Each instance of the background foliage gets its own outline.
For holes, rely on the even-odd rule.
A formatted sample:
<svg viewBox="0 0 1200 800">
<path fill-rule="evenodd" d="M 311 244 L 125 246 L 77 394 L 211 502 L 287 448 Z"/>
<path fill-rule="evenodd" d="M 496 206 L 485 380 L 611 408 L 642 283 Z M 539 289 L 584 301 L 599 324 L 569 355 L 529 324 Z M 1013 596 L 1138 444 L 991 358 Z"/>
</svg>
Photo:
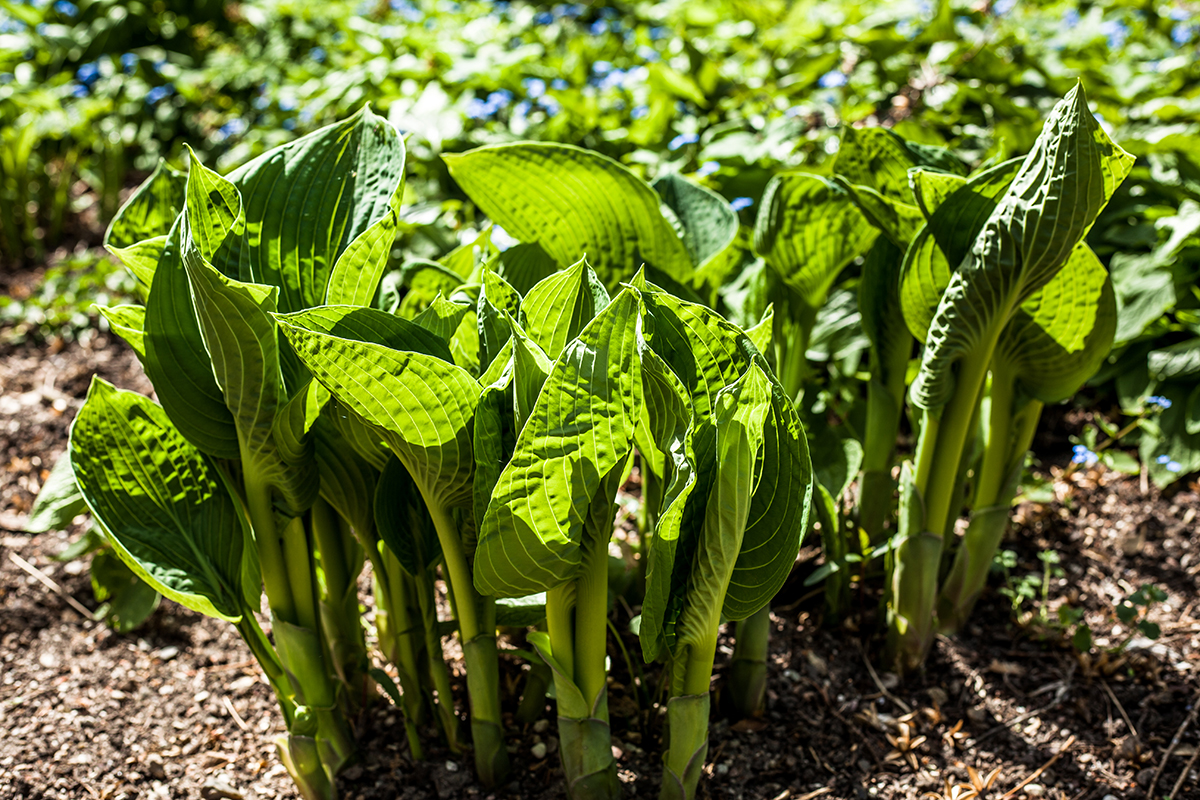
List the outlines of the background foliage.
<svg viewBox="0 0 1200 800">
<path fill-rule="evenodd" d="M 184 143 L 223 172 L 282 142 L 348 115 L 368 101 L 408 136 L 410 178 L 396 260 L 438 256 L 475 235 L 479 216 L 448 175 L 439 155 L 477 145 L 529 138 L 576 143 L 615 157 L 649 178 L 680 172 L 722 193 L 749 224 L 768 179 L 781 169 L 826 170 L 842 124 L 888 125 L 912 141 L 951 145 L 979 162 L 1025 153 L 1053 102 L 1082 78 L 1095 111 L 1138 164 L 1088 238 L 1113 275 L 1121 311 L 1116 348 L 1095 383 L 1096 402 L 1139 423 L 1121 444 L 1137 443 L 1152 478 L 1163 484 L 1200 466 L 1200 65 L 1188 53 L 1200 44 L 1200 5 L 1188 2 L 884 2 L 860 3 L 727 0 L 575 4 L 433 0 L 194 2 L 183 15 L 163 0 L 54 1 L 0 3 L 0 271 L 38 264 L 64 245 L 95 244 L 125 189 L 147 175 L 161 157 L 180 167 Z M 29 298 L 0 297 L 0 318 L 10 337 L 82 329 L 91 303 L 132 289 L 109 264 L 78 253 L 58 264 Z M 817 404 L 848 419 L 866 360 L 853 295 L 857 272 L 851 269 L 836 288 L 807 353 L 831 377 Z M 1098 431 L 1075 456 L 1086 461 L 1114 431 Z M 722 265 L 734 283 L 741 263 Z"/>
</svg>

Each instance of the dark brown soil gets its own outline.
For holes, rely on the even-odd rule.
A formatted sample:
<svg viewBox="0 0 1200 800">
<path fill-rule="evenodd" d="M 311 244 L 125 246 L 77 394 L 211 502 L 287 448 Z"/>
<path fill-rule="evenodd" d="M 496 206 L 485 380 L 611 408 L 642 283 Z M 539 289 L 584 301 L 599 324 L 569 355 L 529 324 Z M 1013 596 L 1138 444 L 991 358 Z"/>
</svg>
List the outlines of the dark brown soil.
<svg viewBox="0 0 1200 800">
<path fill-rule="evenodd" d="M 1200 661 L 1199 548 L 1193 536 L 1200 497 L 1194 480 L 1165 495 L 1133 478 L 1097 470 L 1066 475 L 1050 466 L 1058 501 L 1020 506 L 1007 547 L 1018 553 L 1017 575 L 1040 571 L 1039 551 L 1058 550 L 1066 575 L 1050 581 L 1050 616 L 1063 601 L 1084 609 L 1099 646 L 1087 657 L 1076 656 L 1059 629 L 1025 619 L 1018 625 L 1005 597 L 989 589 L 963 636 L 939 640 L 925 672 L 902 681 L 867 666 L 878 662 L 874 596 L 863 594 L 855 614 L 838 630 L 822 627 L 821 596 L 802 585 L 816 551 L 810 547 L 774 607 L 769 709 L 763 719 L 735 721 L 721 713 L 719 697 L 731 642 L 723 639 L 714 683 L 717 693 L 702 797 L 773 799 L 950 797 L 974 768 L 982 778 L 999 769 L 985 797 L 1141 798 L 1162 763 L 1154 797 L 1167 795 L 1189 763 L 1193 770 L 1177 797 L 1200 797 L 1193 757 L 1200 745 L 1200 720 L 1187 728 L 1169 760 L 1164 755 L 1198 698 Z M 120 636 L 86 618 L 16 563 L 24 558 L 65 594 L 94 609 L 85 563 L 51 560 L 70 540 L 67 532 L 29 537 L 20 532 L 33 497 L 65 446 L 67 429 L 94 372 L 125 388 L 149 390 L 133 354 L 112 337 L 97 335 L 55 352 L 28 344 L 0 351 L 0 788 L 0 798 L 144 798 L 297 797 L 270 744 L 282 727 L 268 687 L 232 627 L 165 602 L 138 632 Z M 346 798 L 559 798 L 564 792 L 551 714 L 530 728 L 508 727 L 515 775 L 510 785 L 490 793 L 474 783 L 469 757 L 447 753 L 428 736 L 426 762 L 410 760 L 399 711 L 382 699 L 360 724 L 362 756 L 340 781 Z M 612 647 L 610 703 L 621 778 L 629 797 L 657 795 L 663 714 L 653 703 L 657 668 L 646 667 L 641 691 L 620 649 Z M 1104 651 L 1126 639 L 1113 613 L 1114 604 L 1148 581 L 1166 589 L 1170 598 L 1150 614 L 1163 631 L 1157 642 L 1136 638 L 1119 654 Z M 1040 442 L 1051 464 L 1080 419 L 1064 416 Z M 515 656 L 502 658 L 508 710 L 514 710 L 524 662 Z M 624 633 L 625 645 L 640 664 L 635 636 Z M 461 664 L 454 663 L 460 705 L 464 703 Z M 550 752 L 540 760 L 531 751 L 540 741 Z M 629 614 L 622 607 L 614 620 L 624 630 Z"/>
</svg>

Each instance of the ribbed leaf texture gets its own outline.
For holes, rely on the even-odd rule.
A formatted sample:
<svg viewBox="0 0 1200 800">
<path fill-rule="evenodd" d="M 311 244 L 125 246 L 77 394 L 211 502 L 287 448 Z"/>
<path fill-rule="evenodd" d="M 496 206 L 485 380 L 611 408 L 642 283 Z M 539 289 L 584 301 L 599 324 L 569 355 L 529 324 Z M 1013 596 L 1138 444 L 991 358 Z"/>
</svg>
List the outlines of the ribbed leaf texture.
<svg viewBox="0 0 1200 800">
<path fill-rule="evenodd" d="M 70 459 L 83 497 L 122 560 L 141 578 L 164 595 L 195 611 L 235 622 L 241 619 L 243 562 L 246 538 L 242 517 L 215 466 L 177 431 L 161 407 L 141 395 L 117 389 L 96 377 L 71 430 Z"/>
<path fill-rule="evenodd" d="M 607 157 L 571 145 L 547 143 L 519 143 L 478 148 L 465 153 L 443 156 L 453 178 L 488 217 L 522 242 L 537 243 L 564 269 L 586 255 L 610 292 L 632 277 L 644 262 L 683 283 L 692 277 L 692 263 L 682 240 L 660 210 L 660 198 L 651 187 L 619 163 Z"/>
<path fill-rule="evenodd" d="M 1082 86 L 1077 86 L 1055 108 L 1019 172 L 974 242 L 969 255 L 951 278 L 930 327 L 921 369 L 912 387 L 911 397 L 918 407 L 933 410 L 940 409 L 953 394 L 955 364 L 978 347 L 988 347 L 1018 307 L 1055 277 L 1132 165 L 1132 158 L 1113 143 L 1088 111 Z"/>
</svg>

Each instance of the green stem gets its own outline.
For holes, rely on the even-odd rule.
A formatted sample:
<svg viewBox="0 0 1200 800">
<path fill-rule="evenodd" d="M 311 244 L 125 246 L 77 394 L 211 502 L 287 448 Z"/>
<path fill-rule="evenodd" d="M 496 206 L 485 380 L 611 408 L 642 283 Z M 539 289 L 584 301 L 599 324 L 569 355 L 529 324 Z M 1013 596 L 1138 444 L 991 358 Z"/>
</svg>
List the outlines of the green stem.
<svg viewBox="0 0 1200 800">
<path fill-rule="evenodd" d="M 727 684 L 733 707 L 738 715 L 745 717 L 757 717 L 762 715 L 765 709 L 767 678 L 767 661 L 770 637 L 770 607 L 766 604 L 761 610 L 736 623 L 735 644 Z"/>
<path fill-rule="evenodd" d="M 278 656 L 251 610 L 247 608 L 243 610 L 242 618 L 237 624 L 238 631 L 267 676 L 283 714 L 286 725 L 290 727 L 295 715 L 295 704 L 292 697 L 292 690 Z"/>
<path fill-rule="evenodd" d="M 591 543 L 596 546 L 585 549 L 579 575 L 576 581 L 575 640 L 574 679 L 589 706 L 594 706 L 596 699 L 606 687 L 607 629 L 607 548 L 599 546 L 600 542 L 596 540 Z"/>
<path fill-rule="evenodd" d="M 413 759 L 424 760 L 424 754 L 416 726 L 422 721 L 424 705 L 419 677 L 418 658 L 414 630 L 406 595 L 406 588 L 411 579 L 404 573 L 397 560 L 390 550 L 385 550 L 382 560 L 391 574 L 387 582 L 387 608 L 380 621 L 380 638 L 387 656 L 397 668 L 402 691 L 406 733 Z"/>
<path fill-rule="evenodd" d="M 347 689 L 345 696 L 351 711 L 355 713 L 365 706 L 373 694 L 373 685 L 368 671 L 369 663 L 358 600 L 357 579 L 362 563 L 357 543 L 344 521 L 325 499 L 318 498 L 312 509 L 312 529 L 324 577 L 320 610 L 329 653 L 336 673 Z M 354 563 L 359 569 L 350 568 L 349 563 Z"/>
<path fill-rule="evenodd" d="M 424 632 L 429 675 L 437 696 L 437 708 L 449 748 L 456 753 L 461 750 L 458 729 L 458 718 L 455 713 L 449 674 L 444 655 L 434 600 L 434 587 L 429 571 L 425 568 L 415 578 L 415 592 Z"/>
<path fill-rule="evenodd" d="M 480 781 L 488 788 L 494 788 L 506 780 L 509 770 L 508 754 L 504 742 L 500 703 L 498 657 L 496 650 L 493 606 L 489 609 L 474 587 L 471 572 L 457 527 L 449 510 L 429 498 L 421 489 L 435 526 L 442 549 L 446 574 L 454 596 L 466 666 L 476 769 Z M 481 626 L 490 615 L 493 623 L 487 630 Z"/>
<path fill-rule="evenodd" d="M 571 680 L 575 680 L 574 657 L 575 648 L 574 641 L 573 613 L 575 601 L 575 585 L 571 583 L 564 583 L 547 591 L 546 598 L 547 628 L 553 655 L 565 675 Z"/>
<path fill-rule="evenodd" d="M 254 534 L 264 586 L 272 613 L 280 618 L 295 621 L 295 613 L 287 569 L 279 536 L 277 530 L 270 486 L 259 479 L 256 473 L 247 466 L 244 478 L 247 511 Z M 243 455 L 243 464 L 250 464 Z"/>
</svg>

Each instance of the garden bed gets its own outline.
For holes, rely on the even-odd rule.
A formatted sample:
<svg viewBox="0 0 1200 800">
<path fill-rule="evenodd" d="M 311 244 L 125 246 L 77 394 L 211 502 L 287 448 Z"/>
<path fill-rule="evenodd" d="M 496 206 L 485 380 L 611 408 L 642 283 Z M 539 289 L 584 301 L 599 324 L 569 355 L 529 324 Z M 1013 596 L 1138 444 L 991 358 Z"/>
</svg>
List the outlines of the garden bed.
<svg viewBox="0 0 1200 800">
<path fill-rule="evenodd" d="M 993 589 L 986 593 L 964 637 L 939 640 L 924 674 L 902 682 L 871 671 L 877 598 L 865 595 L 843 631 L 822 628 L 820 596 L 802 585 L 817 551 L 811 545 L 774 605 L 769 708 L 762 720 L 732 721 L 720 711 L 719 692 L 730 649 L 723 639 L 716 677 L 717 693 L 704 791 L 714 798 L 915 798 L 969 780 L 968 766 L 985 776 L 1000 769 L 988 797 L 999 797 L 1037 773 L 1025 788 L 1010 795 L 1069 799 L 1144 796 L 1200 688 L 1199 548 L 1192 538 L 1200 496 L 1194 481 L 1166 493 L 1101 468 L 1051 480 L 1060 500 L 1020 506 L 1006 547 L 1018 555 L 1014 576 L 1040 571 L 1039 551 L 1058 550 L 1067 574 L 1050 582 L 1049 601 L 1084 609 L 1098 644 L 1089 656 L 1078 657 L 1058 630 L 1014 625 L 1009 600 Z M 232 627 L 166 601 L 141 629 L 123 637 L 89 620 L 18 561 L 25 562 L 86 609 L 95 607 L 84 563 L 54 563 L 69 534 L 26 536 L 19 531 L 35 491 L 65 447 L 67 430 L 94 372 L 131 390 L 150 388 L 131 352 L 113 337 L 97 334 L 78 343 L 0 348 L 0 464 L 0 675 L 0 798 L 296 797 L 296 791 L 272 751 L 271 738 L 283 730 L 269 687 Z M 560 797 L 564 794 L 552 723 L 507 730 L 516 776 L 507 788 L 490 794 L 475 784 L 469 759 L 438 749 L 429 735 L 426 762 L 410 760 L 399 711 L 382 699 L 360 725 L 363 755 L 341 778 L 345 798 Z M 664 718 L 652 710 L 656 668 L 644 667 L 645 690 L 639 692 L 622 653 L 611 646 L 610 704 L 619 771 L 627 796 L 655 797 L 661 769 L 654 758 Z M 1100 654 L 1127 637 L 1114 631 L 1114 604 L 1149 582 L 1169 595 L 1150 615 L 1163 629 L 1157 642 L 1136 639 L 1121 654 Z M 1167 795 L 1200 745 L 1200 725 L 1192 723 L 1157 778 L 1155 797 Z M 1076 414 L 1051 419 L 1036 446 L 1051 464 L 1069 450 L 1065 437 L 1083 423 Z M 515 710 L 522 660 L 501 658 L 506 713 Z M 460 706 L 466 704 L 461 663 L 451 663 Z M 625 631 L 626 648 L 639 663 L 637 638 Z M 1194 780 L 1176 797 L 1197 796 Z M 629 615 L 621 608 L 616 623 L 623 631 Z"/>
</svg>

